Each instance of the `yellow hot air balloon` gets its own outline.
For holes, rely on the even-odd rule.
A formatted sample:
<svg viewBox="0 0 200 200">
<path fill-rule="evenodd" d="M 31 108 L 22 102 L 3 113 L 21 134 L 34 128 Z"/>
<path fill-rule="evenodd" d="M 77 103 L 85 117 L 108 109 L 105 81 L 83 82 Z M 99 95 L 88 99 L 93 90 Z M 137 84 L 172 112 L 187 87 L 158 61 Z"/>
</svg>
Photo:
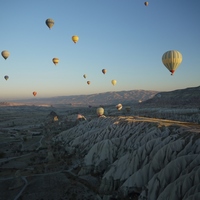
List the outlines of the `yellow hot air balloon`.
<svg viewBox="0 0 200 200">
<path fill-rule="evenodd" d="M 86 78 L 86 74 L 84 74 L 83 77 Z"/>
<path fill-rule="evenodd" d="M 117 81 L 115 80 L 113 80 L 111 81 L 112 85 L 116 85 Z"/>
<path fill-rule="evenodd" d="M 147 6 L 148 6 L 148 2 L 144 2 L 144 5 Z"/>
<path fill-rule="evenodd" d="M 54 20 L 50 18 L 45 21 L 46 24 L 49 28 L 50 30 L 52 28 L 54 24 Z"/>
<path fill-rule="evenodd" d="M 55 65 L 57 65 L 59 63 L 59 59 L 57 58 L 53 58 L 52 60 Z"/>
<path fill-rule="evenodd" d="M 9 51 L 5 50 L 1 52 L 1 54 L 5 60 L 9 57 L 10 54 Z"/>
<path fill-rule="evenodd" d="M 106 69 L 102 69 L 102 73 L 105 74 L 106 74 L 107 70 Z"/>
<path fill-rule="evenodd" d="M 98 107 L 100 108 L 97 108 L 96 112 L 98 116 L 102 116 L 104 113 L 104 109 L 102 107 Z"/>
<path fill-rule="evenodd" d="M 89 81 L 87 81 L 87 83 L 89 86 L 91 82 Z"/>
<path fill-rule="evenodd" d="M 75 43 L 77 43 L 79 39 L 80 38 L 76 35 L 72 36 L 72 41 Z"/>
<path fill-rule="evenodd" d="M 175 50 L 171 50 L 166 52 L 165 52 L 162 57 L 162 61 L 165 66 L 171 73 L 172 76 L 173 74 L 180 64 L 181 64 L 182 60 L 182 55 L 179 51 Z"/>
</svg>

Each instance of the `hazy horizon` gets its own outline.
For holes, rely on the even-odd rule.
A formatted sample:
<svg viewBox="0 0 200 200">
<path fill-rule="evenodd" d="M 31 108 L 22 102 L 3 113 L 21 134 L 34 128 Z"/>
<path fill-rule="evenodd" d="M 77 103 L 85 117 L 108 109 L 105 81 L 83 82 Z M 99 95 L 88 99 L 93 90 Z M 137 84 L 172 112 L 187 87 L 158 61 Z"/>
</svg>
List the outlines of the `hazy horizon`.
<svg viewBox="0 0 200 200">
<path fill-rule="evenodd" d="M 82 94 L 64 95 L 44 97 L 34 97 L 18 98 L 0 98 L 0 102 L 5 101 L 11 101 L 15 102 L 13 101 L 27 100 L 31 100 L 48 99 L 54 98 L 65 97 L 72 97 L 83 96 L 94 95 L 108 93 L 116 92 L 137 91 L 154 91 L 159 93 L 160 92 L 169 92 L 179 90 L 190 88 L 194 88 L 192 87 L 187 87 L 185 88 L 177 88 L 173 90 L 167 90 L 163 91 L 151 90 L 140 89 L 134 90 L 126 90 L 114 91 L 110 91 L 100 92 L 88 94 Z M 200 86 L 196 86 L 194 87 L 198 87 Z"/>
</svg>

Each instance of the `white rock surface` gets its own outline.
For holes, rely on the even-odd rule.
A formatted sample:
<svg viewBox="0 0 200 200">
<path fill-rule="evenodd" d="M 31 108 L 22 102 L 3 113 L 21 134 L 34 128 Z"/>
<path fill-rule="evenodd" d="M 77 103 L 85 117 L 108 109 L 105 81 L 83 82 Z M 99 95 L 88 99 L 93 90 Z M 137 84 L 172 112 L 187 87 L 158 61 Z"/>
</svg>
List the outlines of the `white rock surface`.
<svg viewBox="0 0 200 200">
<path fill-rule="evenodd" d="M 199 184 L 200 180 L 200 129 L 194 127 L 184 126 L 167 121 L 160 121 L 156 122 L 150 119 L 142 120 L 132 117 L 128 118 L 97 118 L 79 125 L 61 133 L 53 139 L 56 141 L 61 141 L 65 147 L 67 153 L 70 154 L 76 153 L 83 157 L 82 169 L 78 172 L 81 176 L 92 173 L 102 173 L 102 179 L 99 191 L 103 193 L 107 193 L 118 190 L 118 194 L 125 196 L 133 192 L 140 193 L 139 199 L 160 200 L 168 199 L 172 200 L 185 199 L 200 199 L 200 188 Z"/>
</svg>

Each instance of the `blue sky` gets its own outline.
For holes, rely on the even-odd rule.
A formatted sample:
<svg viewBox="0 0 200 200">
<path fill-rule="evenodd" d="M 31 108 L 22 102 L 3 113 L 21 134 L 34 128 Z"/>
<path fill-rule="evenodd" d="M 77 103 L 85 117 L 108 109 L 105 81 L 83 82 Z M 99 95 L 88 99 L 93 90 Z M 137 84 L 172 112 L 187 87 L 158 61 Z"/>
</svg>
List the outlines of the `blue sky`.
<svg viewBox="0 0 200 200">
<path fill-rule="evenodd" d="M 98 93 L 111 91 L 134 90 L 140 89 L 145 90 L 167 91 L 189 87 L 200 86 L 200 36 L 200 28 L 199 24 L 200 14 L 199 10 L 200 4 L 199 0 L 187 1 L 189 0 L 151 0 L 148 7 L 144 6 L 144 1 L 140 0 L 39 0 L 8 0 L 6 1 L 1 1 L 0 12 L 0 22 L 1 26 L 0 43 L 0 51 L 7 50 L 11 53 L 8 59 L 0 58 L 0 100 L 16 99 L 23 98 L 32 98 L 32 92 L 37 91 L 37 98 L 71 95 L 88 94 Z M 169 50 L 177 50 L 181 52 L 183 57 L 183 61 L 172 77 L 161 61 L 163 53 Z M 56 22 L 50 31 L 45 23 L 46 18 L 52 18 Z M 79 35 L 79 42 L 75 45 L 70 38 L 74 35 Z M 52 62 L 53 57 L 58 57 L 60 61 L 56 67 Z M 116 79 L 117 83 L 114 87 L 111 83 L 111 79 Z M 100 71 L 107 68 L 107 72 L 105 75 Z M 6 74 L 10 77 L 7 81 L 3 78 Z M 87 75 L 86 79 L 83 78 L 83 74 Z M 91 81 L 90 86 L 85 82 Z"/>
</svg>

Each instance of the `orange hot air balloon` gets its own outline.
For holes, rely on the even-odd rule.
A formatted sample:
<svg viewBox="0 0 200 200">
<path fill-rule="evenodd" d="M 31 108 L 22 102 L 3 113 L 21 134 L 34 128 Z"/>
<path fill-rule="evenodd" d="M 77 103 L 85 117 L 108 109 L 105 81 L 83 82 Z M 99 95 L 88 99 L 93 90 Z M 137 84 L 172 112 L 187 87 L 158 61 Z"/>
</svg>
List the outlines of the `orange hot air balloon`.
<svg viewBox="0 0 200 200">
<path fill-rule="evenodd" d="M 90 85 L 90 81 L 87 81 L 87 84 Z"/>
<path fill-rule="evenodd" d="M 105 74 L 106 74 L 107 70 L 106 69 L 102 69 L 102 73 Z"/>
<path fill-rule="evenodd" d="M 35 90 L 33 93 L 33 96 L 36 96 L 37 94 L 37 92 Z"/>
</svg>

